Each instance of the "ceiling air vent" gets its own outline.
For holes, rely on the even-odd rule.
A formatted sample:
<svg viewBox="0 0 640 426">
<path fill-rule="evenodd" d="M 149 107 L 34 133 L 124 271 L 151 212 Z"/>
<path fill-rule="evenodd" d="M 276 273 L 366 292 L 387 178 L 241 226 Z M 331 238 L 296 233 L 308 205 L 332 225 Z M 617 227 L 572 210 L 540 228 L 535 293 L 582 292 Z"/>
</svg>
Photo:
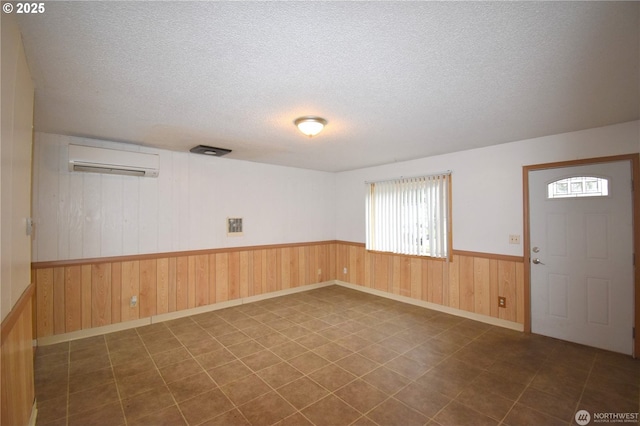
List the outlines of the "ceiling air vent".
<svg viewBox="0 0 640 426">
<path fill-rule="evenodd" d="M 232 150 L 227 149 L 208 146 L 203 145 L 199 145 L 189 150 L 190 152 L 200 154 L 219 157 L 229 154 Z"/>
</svg>

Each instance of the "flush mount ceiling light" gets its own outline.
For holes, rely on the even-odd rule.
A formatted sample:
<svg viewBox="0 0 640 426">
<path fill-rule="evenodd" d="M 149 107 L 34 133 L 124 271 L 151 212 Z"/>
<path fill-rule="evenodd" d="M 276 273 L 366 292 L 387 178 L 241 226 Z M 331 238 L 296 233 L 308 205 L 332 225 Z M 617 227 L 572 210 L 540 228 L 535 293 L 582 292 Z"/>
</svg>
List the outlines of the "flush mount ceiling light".
<svg viewBox="0 0 640 426">
<path fill-rule="evenodd" d="M 312 137 L 320 133 L 327 124 L 327 120 L 319 117 L 311 116 L 305 116 L 299 118 L 294 121 L 294 123 L 302 133 L 310 137 Z"/>
</svg>

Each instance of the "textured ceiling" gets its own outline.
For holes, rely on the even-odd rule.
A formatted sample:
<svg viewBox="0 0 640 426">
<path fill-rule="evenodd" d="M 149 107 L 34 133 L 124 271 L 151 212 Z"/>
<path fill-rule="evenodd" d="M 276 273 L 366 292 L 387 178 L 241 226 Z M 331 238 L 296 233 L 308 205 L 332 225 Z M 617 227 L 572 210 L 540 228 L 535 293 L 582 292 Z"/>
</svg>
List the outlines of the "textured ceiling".
<svg viewBox="0 0 640 426">
<path fill-rule="evenodd" d="M 35 128 L 39 131 L 99 138 L 184 151 L 199 143 L 233 149 L 231 158 L 328 171 L 341 171 L 639 119 L 640 2 L 123 2 L 46 2 L 46 13 L 19 17 L 27 58 L 36 87 Z M 320 115 L 330 122 L 323 132 L 311 140 L 297 131 L 292 120 L 303 115 Z"/>
</svg>

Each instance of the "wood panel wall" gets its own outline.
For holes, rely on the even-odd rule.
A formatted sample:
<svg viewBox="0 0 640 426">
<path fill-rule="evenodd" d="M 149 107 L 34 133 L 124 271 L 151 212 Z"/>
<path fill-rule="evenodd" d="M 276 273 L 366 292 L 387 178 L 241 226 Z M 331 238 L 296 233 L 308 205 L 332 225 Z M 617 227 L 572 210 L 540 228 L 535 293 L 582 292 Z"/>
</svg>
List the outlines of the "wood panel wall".
<svg viewBox="0 0 640 426">
<path fill-rule="evenodd" d="M 0 425 L 27 425 L 30 419 L 35 396 L 34 383 L 34 373 L 32 337 L 32 308 L 33 286 L 29 286 L 5 319 L 2 324 L 0 358 L 1 406 Z"/>
<path fill-rule="evenodd" d="M 36 288 L 36 336 L 39 338 L 133 320 L 277 291 L 335 279 L 336 242 L 326 242 L 163 254 L 76 261 L 35 263 L 31 269 Z M 137 296 L 138 302 L 134 308 L 130 306 L 131 296 Z"/>
<path fill-rule="evenodd" d="M 342 281 L 390 293 L 523 324 L 525 312 L 524 301 L 524 261 L 519 257 L 455 251 L 450 263 L 443 260 L 366 251 L 363 244 L 343 242 L 339 241 L 336 248 L 336 278 Z M 498 307 L 498 296 L 506 297 L 506 308 Z"/>
<path fill-rule="evenodd" d="M 80 262 L 60 262 L 33 264 L 33 275 L 36 286 L 35 334 L 39 338 L 154 316 L 336 279 L 341 281 L 466 311 L 524 324 L 524 261 L 517 257 L 455 251 L 451 261 L 366 251 L 363 244 L 331 241 L 327 242 L 138 256 L 129 258 L 97 259 Z M 498 308 L 498 296 L 506 297 L 506 308 Z M 138 302 L 135 307 L 130 306 L 131 296 L 137 296 Z"/>
</svg>

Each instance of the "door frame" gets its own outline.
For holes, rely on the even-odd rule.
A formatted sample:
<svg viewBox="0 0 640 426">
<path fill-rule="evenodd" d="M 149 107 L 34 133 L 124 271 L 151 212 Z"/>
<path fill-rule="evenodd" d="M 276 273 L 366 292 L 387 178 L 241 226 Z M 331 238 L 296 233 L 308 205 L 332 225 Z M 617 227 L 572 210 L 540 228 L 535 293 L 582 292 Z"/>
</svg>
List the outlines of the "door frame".
<svg viewBox="0 0 640 426">
<path fill-rule="evenodd" d="M 524 277 L 524 332 L 530 334 L 531 330 L 531 265 L 529 187 L 529 172 L 539 170 L 622 161 L 630 161 L 632 182 L 640 182 L 640 153 L 574 160 L 523 166 L 523 223 Z M 640 253 L 640 193 L 633 188 L 632 193 L 633 240 L 634 270 L 634 327 L 640 331 L 640 270 L 640 262 L 635 262 L 635 253 Z M 634 338 L 633 345 L 633 358 L 640 357 L 640 338 Z"/>
</svg>

